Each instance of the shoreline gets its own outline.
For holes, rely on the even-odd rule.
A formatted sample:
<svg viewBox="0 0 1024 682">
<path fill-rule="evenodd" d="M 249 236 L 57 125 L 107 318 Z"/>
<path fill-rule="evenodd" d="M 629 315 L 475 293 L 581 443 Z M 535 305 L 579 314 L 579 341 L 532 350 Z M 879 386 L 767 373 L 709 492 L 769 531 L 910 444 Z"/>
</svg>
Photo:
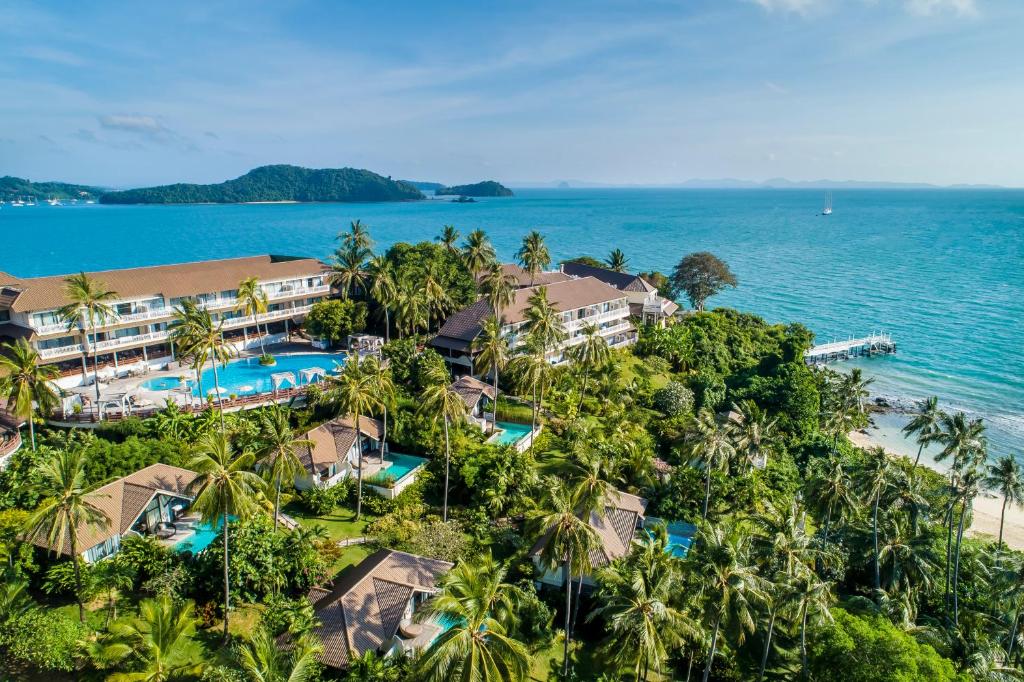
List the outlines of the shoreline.
<svg viewBox="0 0 1024 682">
<path fill-rule="evenodd" d="M 983 489 L 974 500 L 971 526 L 967 532 L 971 537 L 992 539 L 993 543 L 998 537 L 1003 498 L 994 495 L 989 491 Z M 1010 506 L 1006 510 L 1002 541 L 1011 549 L 1024 550 L 1024 512 L 1021 508 Z M 848 434 L 849 439 L 855 446 L 863 448 L 879 446 L 892 456 L 905 457 L 912 460 L 916 457 L 916 453 L 900 452 L 874 434 L 863 431 L 853 431 Z M 934 461 L 926 449 L 921 456 L 920 465 L 944 475 L 949 471 L 940 464 Z"/>
</svg>

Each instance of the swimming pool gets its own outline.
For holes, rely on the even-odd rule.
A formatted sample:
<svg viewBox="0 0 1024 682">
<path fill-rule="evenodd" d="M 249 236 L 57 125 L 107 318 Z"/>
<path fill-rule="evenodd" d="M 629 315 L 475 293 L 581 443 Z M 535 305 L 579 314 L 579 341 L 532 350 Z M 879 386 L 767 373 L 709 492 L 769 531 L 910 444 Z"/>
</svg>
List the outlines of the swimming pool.
<svg viewBox="0 0 1024 682">
<path fill-rule="evenodd" d="M 231 361 L 226 366 L 217 368 L 218 379 L 223 395 L 250 395 L 273 391 L 271 375 L 276 373 L 289 372 L 293 375 L 295 382 L 303 381 L 298 373 L 303 369 L 319 368 L 329 373 L 338 365 L 343 365 L 346 357 L 345 353 L 321 354 L 308 353 L 276 356 L 277 363 L 272 366 L 262 366 L 255 357 Z M 142 388 L 153 391 L 166 391 L 179 388 L 182 384 L 177 376 L 149 379 L 141 384 Z M 212 394 L 214 387 L 213 368 L 207 367 L 202 373 L 202 389 L 208 394 Z M 187 376 L 186 383 L 192 388 L 192 395 L 202 397 L 199 386 L 195 381 L 193 372 L 183 369 L 181 373 Z M 280 388 L 293 388 L 294 384 L 286 381 Z M 320 378 L 314 377 L 313 382 Z"/>
<path fill-rule="evenodd" d="M 697 529 L 693 524 L 681 521 L 668 522 L 666 528 L 669 542 L 666 551 L 675 557 L 685 558 L 693 542 L 693 538 Z M 648 530 L 658 524 L 664 523 L 663 520 L 648 516 L 644 523 L 644 527 Z"/>
<path fill-rule="evenodd" d="M 495 424 L 500 430 L 489 438 L 488 442 L 496 443 L 500 445 L 514 445 L 529 435 L 532 429 L 530 425 L 499 421 Z"/>
<path fill-rule="evenodd" d="M 400 453 L 390 453 L 385 456 L 385 461 L 389 463 L 388 467 L 379 471 L 370 478 L 368 483 L 372 485 L 376 482 L 382 483 L 388 480 L 395 484 L 412 471 L 424 465 L 428 461 L 424 458 Z"/>
<path fill-rule="evenodd" d="M 211 525 L 205 522 L 196 525 L 194 534 L 180 541 L 174 545 L 175 552 L 191 552 L 196 555 L 204 550 L 217 538 L 221 535 L 221 523 Z"/>
</svg>

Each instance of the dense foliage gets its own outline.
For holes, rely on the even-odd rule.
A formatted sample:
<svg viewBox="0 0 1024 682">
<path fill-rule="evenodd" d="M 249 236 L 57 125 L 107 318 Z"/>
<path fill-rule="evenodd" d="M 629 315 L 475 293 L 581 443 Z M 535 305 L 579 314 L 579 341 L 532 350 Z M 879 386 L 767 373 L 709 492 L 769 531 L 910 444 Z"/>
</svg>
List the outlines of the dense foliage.
<svg viewBox="0 0 1024 682">
<path fill-rule="evenodd" d="M 435 189 L 435 195 L 453 195 L 473 197 L 509 197 L 513 196 L 513 192 L 496 181 L 483 181 L 478 183 L 453 186 L 445 186 Z"/>
<path fill-rule="evenodd" d="M 2 176 L 0 180 L 0 200 L 9 201 L 19 198 L 34 198 L 40 201 L 51 198 L 55 198 L 62 201 L 74 199 L 79 200 L 94 199 L 102 194 L 103 190 L 95 187 L 59 182 L 36 182 L 11 176 Z"/>
</svg>

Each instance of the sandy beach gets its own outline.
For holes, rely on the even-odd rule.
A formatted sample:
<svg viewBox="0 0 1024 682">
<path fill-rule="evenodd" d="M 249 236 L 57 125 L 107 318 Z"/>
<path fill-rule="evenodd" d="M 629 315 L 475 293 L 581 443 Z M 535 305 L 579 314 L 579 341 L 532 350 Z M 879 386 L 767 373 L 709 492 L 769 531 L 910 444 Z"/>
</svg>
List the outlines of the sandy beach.
<svg viewBox="0 0 1024 682">
<path fill-rule="evenodd" d="M 973 537 L 989 537 L 993 539 L 998 538 L 1002 499 L 984 490 L 973 502 L 973 520 L 969 532 Z M 1024 509 L 1009 507 L 1006 513 L 1003 535 L 1004 543 L 1015 549 L 1024 549 Z M 872 436 L 870 432 L 854 431 L 849 434 L 850 441 L 862 448 L 878 446 L 886 447 L 884 443 Z M 925 453 L 920 460 L 921 464 L 941 473 L 946 473 L 941 466 L 934 462 L 929 455 Z M 893 456 L 911 457 L 908 453 L 895 451 L 890 447 L 885 448 Z"/>
</svg>

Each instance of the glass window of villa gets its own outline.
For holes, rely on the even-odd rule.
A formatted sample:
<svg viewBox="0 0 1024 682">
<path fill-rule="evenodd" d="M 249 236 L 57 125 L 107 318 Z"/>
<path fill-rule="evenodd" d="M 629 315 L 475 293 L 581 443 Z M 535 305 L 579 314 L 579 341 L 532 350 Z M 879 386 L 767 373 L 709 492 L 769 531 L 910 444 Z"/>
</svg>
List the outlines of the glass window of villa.
<svg viewBox="0 0 1024 682">
<path fill-rule="evenodd" d="M 32 315 L 33 325 L 38 327 L 43 326 L 58 324 L 62 322 L 61 318 L 57 315 L 56 311 L 47 311 L 45 312 L 35 313 Z"/>
<path fill-rule="evenodd" d="M 65 347 L 76 344 L 73 336 L 65 336 L 52 339 L 41 340 L 37 342 L 37 346 L 40 350 Z"/>
<path fill-rule="evenodd" d="M 115 308 L 117 315 L 122 316 L 128 315 L 132 314 L 132 303 L 118 303 Z"/>
<path fill-rule="evenodd" d="M 127 328 L 116 330 L 113 335 L 114 338 L 123 338 L 138 335 L 142 332 L 139 327 L 130 327 L 132 328 Z"/>
<path fill-rule="evenodd" d="M 184 296 L 180 297 L 175 297 L 170 299 L 170 305 L 175 308 L 180 308 L 184 302 L 188 300 L 192 300 L 192 296 Z"/>
</svg>

